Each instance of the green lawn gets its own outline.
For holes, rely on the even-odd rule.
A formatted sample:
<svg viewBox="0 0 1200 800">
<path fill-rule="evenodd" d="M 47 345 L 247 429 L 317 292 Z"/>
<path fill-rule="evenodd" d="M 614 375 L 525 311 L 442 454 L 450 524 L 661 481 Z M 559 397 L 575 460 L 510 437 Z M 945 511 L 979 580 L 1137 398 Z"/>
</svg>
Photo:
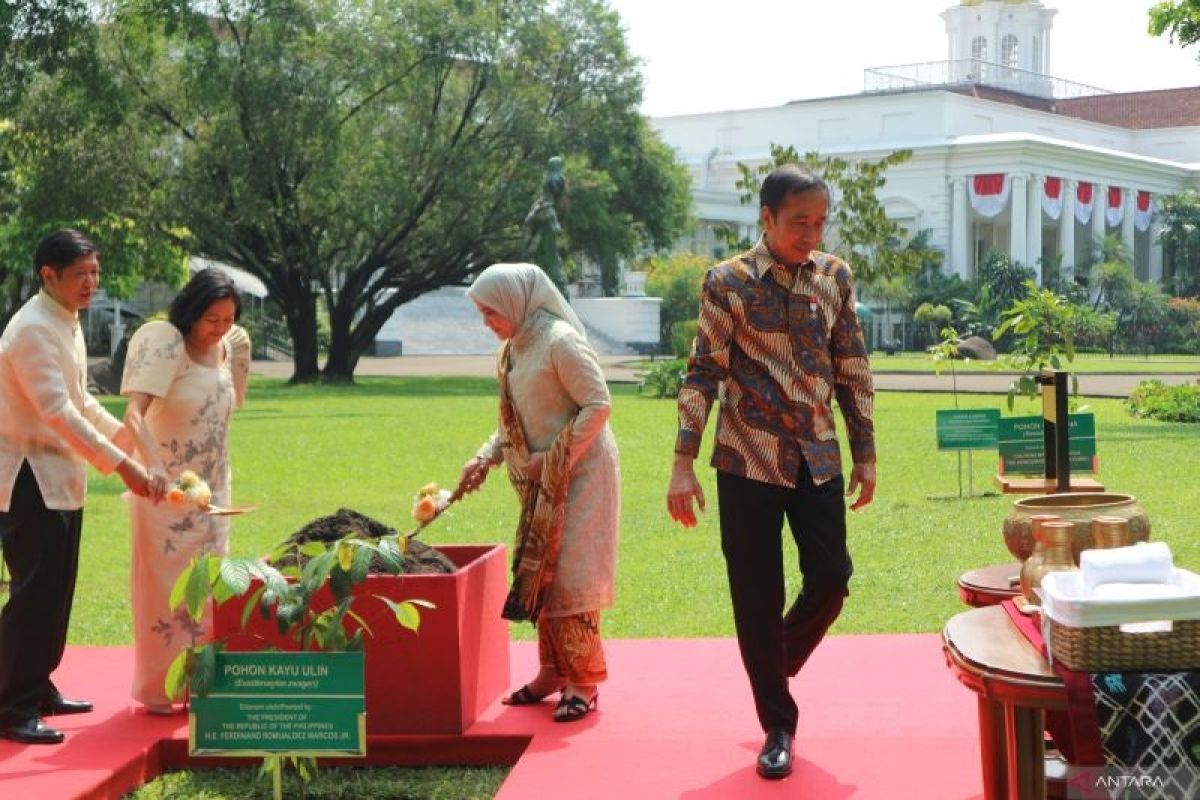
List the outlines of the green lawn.
<svg viewBox="0 0 1200 800">
<path fill-rule="evenodd" d="M 258 504 L 259 511 L 234 520 L 232 548 L 237 555 L 259 555 L 311 519 L 346 505 L 402 529 L 409 529 L 412 495 L 428 480 L 453 485 L 462 464 L 495 426 L 495 381 L 480 379 L 372 379 L 351 387 L 290 387 L 279 381 L 254 379 L 247 407 L 237 414 L 232 432 L 235 502 Z M 876 406 L 880 486 L 875 504 L 850 518 L 851 546 L 856 565 L 851 597 L 833 633 L 933 632 L 962 607 L 956 592 L 956 578 L 967 569 L 1008 560 L 1000 528 L 1014 498 L 929 499 L 956 493 L 956 456 L 934 449 L 934 410 L 954 406 L 950 395 L 882 393 Z M 615 386 L 613 425 L 622 455 L 623 505 L 617 604 L 604 618 L 607 637 L 733 636 L 733 630 L 718 536 L 713 473 L 703 460 L 697 467 L 711 505 L 696 529 L 686 531 L 668 520 L 664 500 L 675 430 L 675 403 L 636 395 L 632 386 Z M 1131 419 L 1116 400 L 1094 400 L 1103 482 L 1112 490 L 1136 494 L 1151 518 L 1154 538 L 1169 542 L 1179 565 L 1200 570 L 1200 540 L 1195 535 L 1194 488 L 1200 475 L 1197 427 Z M 128 644 L 131 640 L 128 606 L 128 516 L 118 479 L 92 474 L 79 583 L 69 640 L 71 644 Z M 421 534 L 428 543 L 507 542 L 515 523 L 517 506 L 501 471 L 478 494 L 472 495 Z M 458 794 L 459 771 L 370 775 L 358 796 L 487 797 L 504 777 L 504 767 L 473 774 Z M 141 797 L 240 797 L 249 777 L 195 774 L 169 777 L 147 788 Z M 979 452 L 973 460 L 975 489 L 990 489 L 996 456 Z M 962 407 L 1003 407 L 1003 396 L 961 395 Z M 515 625 L 513 639 L 531 639 L 530 625 Z M 393 779 L 413 789 L 410 795 L 391 787 Z M 120 399 L 108 399 L 110 409 L 120 411 Z M 788 575 L 795 590 L 795 568 Z"/>
<path fill-rule="evenodd" d="M 402 529 L 412 526 L 409 513 L 413 493 L 428 480 L 452 485 L 463 462 L 495 426 L 495 382 L 482 379 L 362 379 L 356 387 L 289 387 L 278 381 L 254 380 L 248 406 L 237 414 L 232 432 L 235 502 L 258 504 L 259 511 L 234 520 L 232 550 L 239 555 L 259 555 L 311 519 L 348 506 Z M 876 402 L 880 487 L 875 504 L 849 518 L 856 567 L 851 596 L 835 633 L 935 631 L 959 608 L 954 582 L 962 571 L 1008 558 L 999 531 L 1013 499 L 999 496 L 967 500 L 930 500 L 956 491 L 956 455 L 936 452 L 933 435 L 934 409 L 954 406 L 949 395 L 881 393 Z M 621 452 L 623 497 L 617 604 L 604 619 L 610 637 L 731 636 L 732 626 L 713 505 L 696 529 L 684 530 L 668 520 L 664 499 L 675 429 L 675 403 L 636 396 L 630 386 L 616 386 L 612 422 Z M 1200 475 L 1197 428 L 1129 418 L 1116 400 L 1093 400 L 1103 481 L 1110 489 L 1135 494 L 1149 513 L 1156 537 L 1170 543 L 1180 564 L 1200 569 L 1200 543 L 1193 534 L 1190 498 Z M 131 641 L 127 608 L 128 518 L 117 478 L 93 475 L 87 510 L 78 599 L 70 633 L 71 644 L 123 644 Z M 495 472 L 480 493 L 470 496 L 420 535 L 428 543 L 506 542 L 515 524 L 516 504 L 502 472 Z M 996 458 L 981 452 L 974 457 L 975 489 L 990 489 Z M 1002 396 L 960 395 L 963 407 L 1003 407 Z M 715 503 L 714 475 L 703 460 L 697 467 L 710 502 Z M 513 638 L 530 639 L 531 626 L 515 625 Z"/>
</svg>

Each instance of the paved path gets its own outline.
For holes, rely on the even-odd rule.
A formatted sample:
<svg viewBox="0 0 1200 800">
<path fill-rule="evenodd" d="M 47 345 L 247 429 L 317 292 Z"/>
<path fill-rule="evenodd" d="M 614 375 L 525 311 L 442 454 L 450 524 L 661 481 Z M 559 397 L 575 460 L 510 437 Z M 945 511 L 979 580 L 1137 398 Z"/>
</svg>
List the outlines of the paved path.
<svg viewBox="0 0 1200 800">
<path fill-rule="evenodd" d="M 460 356 L 429 355 L 386 358 L 362 357 L 355 373 L 360 376 L 463 376 L 492 377 L 495 370 L 495 356 L 468 355 Z M 1193 382 L 1200 379 L 1200 373 L 1186 374 L 1084 374 L 1080 376 L 1080 394 L 1091 397 L 1125 397 L 1141 381 L 1155 377 L 1170 385 Z M 873 361 L 876 389 L 891 391 L 951 392 L 953 386 L 951 374 L 891 373 L 886 371 L 886 358 Z M 1001 373 L 970 373 L 957 375 L 958 392 L 1005 394 L 1014 375 Z M 632 383 L 639 381 L 637 362 L 626 356 L 611 355 L 599 357 L 609 382 Z M 252 368 L 253 374 L 286 379 L 292 374 L 291 362 L 255 361 Z"/>
</svg>

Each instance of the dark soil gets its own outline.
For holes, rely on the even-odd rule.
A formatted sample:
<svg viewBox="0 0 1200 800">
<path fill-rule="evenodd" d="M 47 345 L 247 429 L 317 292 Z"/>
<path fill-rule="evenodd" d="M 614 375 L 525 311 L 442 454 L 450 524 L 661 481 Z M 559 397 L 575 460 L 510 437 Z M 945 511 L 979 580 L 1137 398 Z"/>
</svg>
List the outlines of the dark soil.
<svg viewBox="0 0 1200 800">
<path fill-rule="evenodd" d="M 397 531 L 373 519 L 351 509 L 341 508 L 334 514 L 314 519 L 289 537 L 282 545 L 287 546 L 295 545 L 297 549 L 307 542 L 318 541 L 331 544 L 351 534 L 364 538 L 376 539 L 397 534 Z M 449 573 L 455 572 L 457 568 L 446 556 L 434 548 L 414 538 L 409 540 L 407 550 L 402 558 L 401 573 L 410 574 Z M 275 562 L 276 566 L 303 565 L 308 559 L 294 550 Z M 370 571 L 374 573 L 388 573 L 377 557 L 372 563 Z"/>
</svg>

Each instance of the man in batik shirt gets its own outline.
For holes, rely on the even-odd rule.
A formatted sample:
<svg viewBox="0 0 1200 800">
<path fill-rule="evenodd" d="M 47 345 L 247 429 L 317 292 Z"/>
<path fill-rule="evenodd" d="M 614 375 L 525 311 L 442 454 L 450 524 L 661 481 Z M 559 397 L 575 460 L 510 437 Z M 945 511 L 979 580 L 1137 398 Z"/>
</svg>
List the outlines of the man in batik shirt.
<svg viewBox="0 0 1200 800">
<path fill-rule="evenodd" d="M 672 517 L 688 527 L 696 525 L 695 504 L 704 509 L 704 497 L 693 467 L 714 398 L 721 400 L 711 464 L 716 470 L 722 548 L 726 561 L 738 642 L 766 740 L 757 760 L 757 774 L 769 779 L 790 775 L 798 711 L 787 680 L 798 673 L 842 608 L 853 566 L 846 544 L 845 494 L 859 493 L 851 508 L 860 509 L 872 501 L 876 482 L 872 413 L 873 387 L 864 340 L 856 314 L 852 270 L 842 259 L 815 250 L 823 234 L 829 206 L 829 189 L 822 180 L 795 164 L 774 169 L 759 191 L 763 236 L 754 248 L 712 268 L 705 277 L 700 305 L 698 333 L 678 401 L 679 429 L 667 502 Z M 798 548 L 804 586 L 786 615 L 781 536 L 785 516 Z M 831 402 L 835 395 L 845 421 L 854 463 L 846 492 Z"/>
</svg>

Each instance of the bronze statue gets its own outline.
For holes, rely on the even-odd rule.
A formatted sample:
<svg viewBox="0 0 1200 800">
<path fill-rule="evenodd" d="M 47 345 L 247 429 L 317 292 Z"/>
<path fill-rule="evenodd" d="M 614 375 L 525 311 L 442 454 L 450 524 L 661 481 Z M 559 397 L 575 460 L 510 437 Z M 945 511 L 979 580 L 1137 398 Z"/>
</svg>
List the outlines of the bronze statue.
<svg viewBox="0 0 1200 800">
<path fill-rule="evenodd" d="M 565 190 L 564 162 L 562 157 L 553 156 L 548 161 L 541 194 L 531 207 L 523 223 L 525 231 L 523 257 L 542 268 L 565 296 L 566 290 L 566 280 L 557 244 L 558 236 L 562 230 L 556 210 L 560 203 Z"/>
</svg>

